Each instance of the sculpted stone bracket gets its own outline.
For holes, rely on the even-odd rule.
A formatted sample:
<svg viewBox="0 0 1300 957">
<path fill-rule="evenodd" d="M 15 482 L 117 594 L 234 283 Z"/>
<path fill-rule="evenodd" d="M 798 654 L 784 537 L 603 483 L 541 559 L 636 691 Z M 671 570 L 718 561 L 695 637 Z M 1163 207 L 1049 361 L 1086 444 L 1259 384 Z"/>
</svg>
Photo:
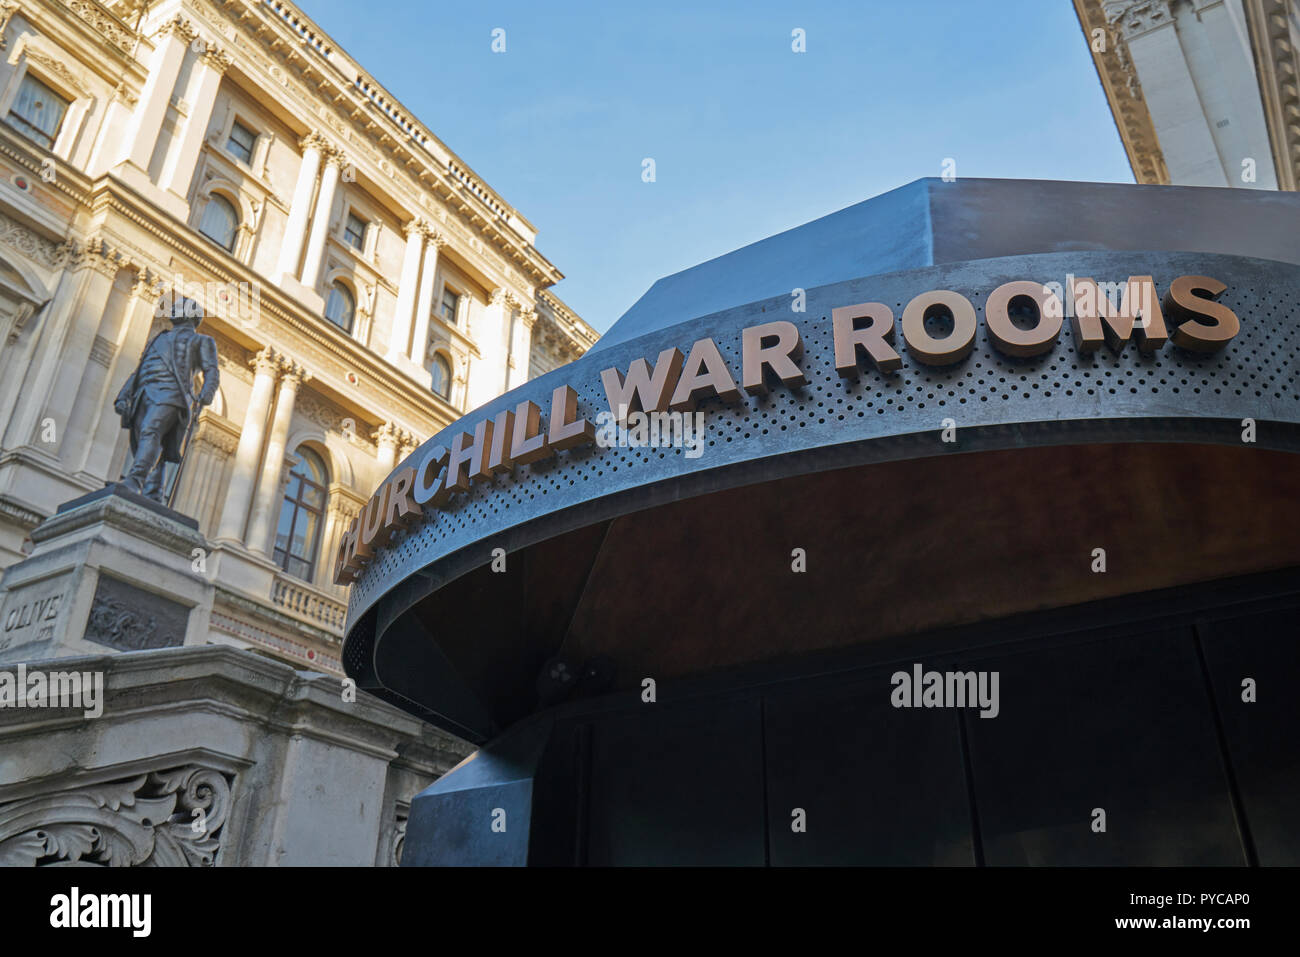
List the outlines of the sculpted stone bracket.
<svg viewBox="0 0 1300 957">
<path fill-rule="evenodd" d="M 222 843 L 235 775 L 192 764 L 132 775 L 117 780 L 65 790 L 0 805 L 0 866 L 96 865 L 101 866 L 213 866 Z"/>
</svg>

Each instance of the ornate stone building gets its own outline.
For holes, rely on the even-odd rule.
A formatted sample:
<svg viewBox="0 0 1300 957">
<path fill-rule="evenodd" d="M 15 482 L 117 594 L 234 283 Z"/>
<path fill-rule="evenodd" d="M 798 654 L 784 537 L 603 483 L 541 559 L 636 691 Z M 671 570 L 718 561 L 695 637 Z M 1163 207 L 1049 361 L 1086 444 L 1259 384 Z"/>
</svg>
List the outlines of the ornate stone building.
<svg viewBox="0 0 1300 957">
<path fill-rule="evenodd" d="M 1074 0 L 1075 8 L 1138 183 L 1219 186 L 1296 190 L 1300 181 L 1300 3 L 1295 0 Z"/>
<path fill-rule="evenodd" d="M 210 548 L 201 565 L 215 587 L 210 641 L 257 649 L 309 669 L 338 673 L 338 641 L 345 608 L 343 589 L 330 583 L 327 566 L 339 534 L 399 456 L 468 410 L 585 352 L 597 336 L 548 289 L 563 276 L 535 247 L 536 230 L 298 9 L 279 0 L 0 0 L 0 569 L 30 551 L 29 531 L 61 503 L 118 479 L 129 459 L 128 442 L 111 402 L 151 336 L 168 323 L 154 314 L 161 294 L 199 298 L 210 314 L 201 328 L 219 343 L 221 389 L 200 418 L 175 492 L 175 507 L 197 519 Z"/>
</svg>

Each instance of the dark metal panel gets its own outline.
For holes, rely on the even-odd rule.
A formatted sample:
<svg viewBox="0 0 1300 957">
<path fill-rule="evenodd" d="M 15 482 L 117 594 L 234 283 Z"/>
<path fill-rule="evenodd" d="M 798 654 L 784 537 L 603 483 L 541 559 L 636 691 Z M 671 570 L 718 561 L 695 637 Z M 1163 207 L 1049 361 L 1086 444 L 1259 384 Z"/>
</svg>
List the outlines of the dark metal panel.
<svg viewBox="0 0 1300 957">
<path fill-rule="evenodd" d="M 522 725 L 504 737 L 479 750 L 412 799 L 402 856 L 402 866 L 526 866 L 532 833 L 534 779 L 551 733 L 552 723 L 546 719 Z"/>
<path fill-rule="evenodd" d="M 806 683 L 791 691 L 770 694 L 765 700 L 770 859 L 772 865 L 970 865 L 975 863 L 957 714 L 950 710 L 895 709 L 890 703 L 890 670 L 844 686 L 827 687 L 825 683 Z M 806 811 L 806 832 L 793 831 L 793 809 Z"/>
<path fill-rule="evenodd" d="M 724 699 L 686 706 L 645 704 L 639 714 L 612 716 L 593 727 L 588 862 L 593 865 L 761 865 L 765 864 L 762 754 L 759 700 L 753 697 Z"/>
<path fill-rule="evenodd" d="M 985 860 L 989 865 L 1221 865 L 1247 863 L 1238 837 L 1204 681 L 1191 628 L 1136 637 L 1125 637 L 963 664 L 1000 672 L 1000 715 L 990 720 L 966 713 L 976 802 Z M 1092 831 L 1093 810 L 1105 810 L 1106 832 Z"/>
<path fill-rule="evenodd" d="M 1201 627 L 1203 646 L 1216 704 L 1248 830 L 1260 865 L 1300 866 L 1300 696 L 1295 689 L 1300 676 L 1300 608 L 1291 607 L 1262 614 L 1215 621 Z M 1243 701 L 1243 682 L 1248 678 L 1255 682 L 1256 701 Z"/>
</svg>

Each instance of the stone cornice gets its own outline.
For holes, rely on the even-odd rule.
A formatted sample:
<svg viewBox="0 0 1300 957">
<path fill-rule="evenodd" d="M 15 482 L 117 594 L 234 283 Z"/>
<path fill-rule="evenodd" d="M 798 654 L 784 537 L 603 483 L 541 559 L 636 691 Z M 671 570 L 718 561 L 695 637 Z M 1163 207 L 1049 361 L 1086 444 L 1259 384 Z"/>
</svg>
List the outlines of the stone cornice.
<svg viewBox="0 0 1300 957">
<path fill-rule="evenodd" d="M 1287 4 L 1281 0 L 1244 0 L 1244 7 L 1260 91 L 1279 188 L 1287 190 L 1300 190 L 1300 55 L 1293 44 L 1287 13 Z"/>
<path fill-rule="evenodd" d="M 30 669 L 94 671 L 105 673 L 105 713 L 120 716 L 131 714 L 146 701 L 150 710 L 175 710 L 179 715 L 209 710 L 250 718 L 259 724 L 288 733 L 336 740 L 392 760 L 400 754 L 417 765 L 457 761 L 472 750 L 467 744 L 362 691 L 354 701 L 344 701 L 342 678 L 300 669 L 247 650 L 218 645 L 158 649 L 124 654 L 77 656 L 27 663 Z M 34 717 L 53 721 L 67 717 L 60 709 L 44 709 L 42 714 L 0 708 L 2 723 L 13 724 Z M 309 724 L 304 720 L 308 709 L 315 715 Z M 17 796 L 7 791 L 6 801 Z"/>
<path fill-rule="evenodd" d="M 1074 0 L 1075 10 L 1088 45 L 1136 180 L 1140 184 L 1170 184 L 1170 178 L 1149 111 L 1144 98 L 1136 70 L 1121 31 L 1110 22 L 1100 0 Z M 1145 23 L 1155 14 L 1148 12 L 1144 21 L 1136 9 L 1162 5 L 1152 0 L 1145 3 L 1128 3 L 1114 8 L 1115 18 L 1126 17 L 1133 21 L 1132 30 L 1139 30 L 1138 24 Z M 1099 52 L 1092 49 L 1093 30 L 1105 30 L 1105 49 Z"/>
<path fill-rule="evenodd" d="M 103 37 L 109 45 L 129 56 L 134 51 L 135 37 L 130 28 L 118 18 L 94 0 L 58 0 L 61 4 Z"/>
<path fill-rule="evenodd" d="M 237 51 L 259 68 L 249 75 L 268 74 L 267 90 L 283 89 L 298 101 L 304 126 L 320 121 L 322 107 L 330 111 L 326 121 L 336 133 L 356 132 L 348 146 L 374 163 L 373 179 L 382 189 L 387 181 L 398 187 L 400 176 L 405 182 L 392 194 L 414 212 L 431 208 L 427 197 L 431 192 L 450 215 L 463 222 L 463 228 L 482 236 L 505 267 L 523 270 L 519 282 L 543 287 L 559 281 L 564 275 L 500 215 L 497 206 L 523 221 L 517 212 L 496 197 L 446 145 L 414 121 L 399 122 L 377 103 L 382 102 L 397 110 L 396 101 L 365 74 L 345 75 L 345 58 L 331 43 L 304 43 L 305 35 L 295 31 L 266 4 L 248 4 L 240 0 L 205 0 L 224 23 L 235 23 L 253 42 Z M 303 25 L 311 21 L 286 3 L 284 8 L 300 14 Z M 319 41 L 325 34 L 311 32 Z"/>
</svg>

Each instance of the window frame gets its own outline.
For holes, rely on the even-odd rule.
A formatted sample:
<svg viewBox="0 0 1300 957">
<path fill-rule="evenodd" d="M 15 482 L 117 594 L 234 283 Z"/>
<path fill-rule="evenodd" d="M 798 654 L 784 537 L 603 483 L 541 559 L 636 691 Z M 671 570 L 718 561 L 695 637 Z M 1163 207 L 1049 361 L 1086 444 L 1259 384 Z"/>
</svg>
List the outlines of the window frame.
<svg viewBox="0 0 1300 957">
<path fill-rule="evenodd" d="M 224 151 L 243 166 L 251 170 L 256 156 L 257 146 L 261 134 L 243 121 L 241 116 L 237 115 L 231 118 L 230 127 L 225 136 Z M 236 129 L 242 130 L 251 136 L 251 140 L 247 148 L 248 154 L 247 158 L 231 150 L 231 143 L 236 141 Z"/>
<path fill-rule="evenodd" d="M 446 401 L 451 402 L 451 394 L 455 383 L 454 364 L 449 356 L 440 350 L 434 352 L 433 360 L 430 370 L 431 375 L 430 388 L 433 393 Z M 434 369 L 440 362 L 446 366 L 446 392 L 440 391 L 436 388 Z"/>
<path fill-rule="evenodd" d="M 4 123 L 25 139 L 46 150 L 53 153 L 59 141 L 77 98 L 71 96 L 57 88 L 39 73 L 27 68 L 18 80 L 4 117 Z M 52 134 L 48 134 L 16 112 L 15 106 L 21 97 L 24 85 L 30 81 L 40 86 L 64 104 L 58 121 Z M 34 137 L 29 130 L 49 139 L 48 144 L 42 142 Z"/>
<path fill-rule="evenodd" d="M 213 191 L 206 194 L 204 204 L 195 227 L 197 233 L 234 256 L 238 242 L 242 219 L 239 204 L 220 192 Z M 208 208 L 215 201 L 219 201 L 225 204 L 233 214 L 234 220 L 229 245 L 223 244 L 220 239 L 205 231 L 203 227 Z"/>
<path fill-rule="evenodd" d="M 282 495 L 272 545 L 272 560 L 283 573 L 310 584 L 315 582 L 328 509 L 330 476 L 328 465 L 322 455 L 314 450 L 300 445 L 295 451 L 301 464 L 309 462 L 308 455 L 314 457 L 322 473 L 320 481 L 298 472 L 296 464 L 290 472 L 290 484 Z M 294 531 L 300 511 L 315 516 L 316 520 L 312 526 L 312 538 L 307 547 L 308 557 L 293 553 Z M 292 510 L 289 521 L 287 547 L 279 545 L 279 531 L 286 507 L 292 505 Z M 317 508 L 303 499 L 308 486 L 320 492 L 321 505 Z M 289 568 L 291 562 L 298 562 L 306 567 L 306 574 L 301 575 Z M 294 479 L 298 480 L 296 495 L 291 499 L 289 492 Z"/>
<path fill-rule="evenodd" d="M 371 222 L 359 214 L 355 206 L 349 206 L 344 215 L 341 231 L 341 238 L 343 243 L 357 254 L 364 257 L 366 253 L 367 238 Z M 350 238 L 352 234 L 349 228 L 354 220 L 361 226 L 360 232 L 357 236 L 357 242 L 353 243 Z"/>
<path fill-rule="evenodd" d="M 451 285 L 444 283 L 441 295 L 438 304 L 436 316 L 443 322 L 454 327 L 457 326 L 461 300 L 464 294 L 459 292 Z M 454 306 L 450 317 L 446 316 L 443 311 L 449 294 L 454 300 Z"/>
<path fill-rule="evenodd" d="M 337 276 L 330 280 L 325 299 L 325 305 L 322 311 L 322 316 L 326 321 L 347 335 L 351 336 L 356 326 L 357 310 L 357 295 L 354 289 L 340 277 Z M 350 306 L 347 326 L 342 325 L 332 319 L 329 314 L 329 308 L 336 289 L 341 290 L 346 296 Z"/>
</svg>

